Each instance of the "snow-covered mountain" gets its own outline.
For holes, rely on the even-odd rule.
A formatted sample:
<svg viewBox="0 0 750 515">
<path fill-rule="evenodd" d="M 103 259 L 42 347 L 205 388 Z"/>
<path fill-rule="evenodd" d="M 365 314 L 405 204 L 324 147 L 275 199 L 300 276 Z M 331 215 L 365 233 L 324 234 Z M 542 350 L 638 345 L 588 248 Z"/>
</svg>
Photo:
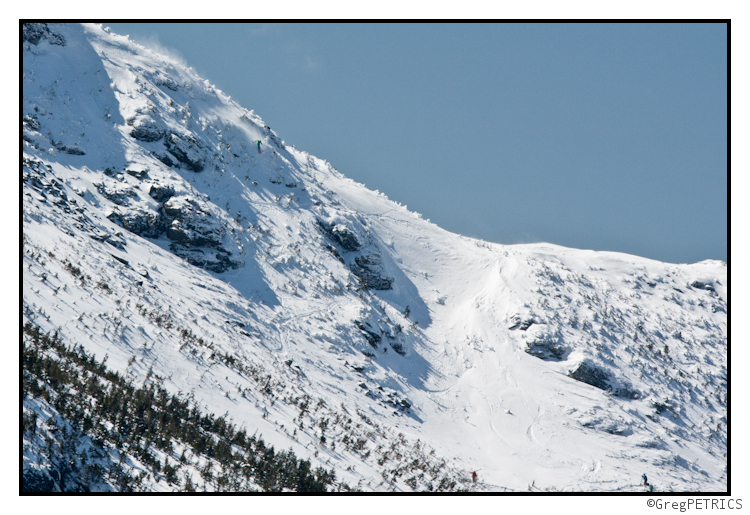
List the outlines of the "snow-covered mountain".
<svg viewBox="0 0 750 515">
<path fill-rule="evenodd" d="M 448 233 L 382 194 L 346 178 L 325 161 L 286 144 L 258 115 L 240 106 L 190 69 L 97 25 L 26 24 L 23 29 L 23 318 L 27 345 L 44 333 L 141 388 L 153 383 L 263 440 L 336 475 L 328 490 L 402 491 L 421 490 L 642 491 L 642 473 L 661 491 L 727 491 L 727 267 L 717 260 L 679 266 L 624 254 L 570 249 L 548 244 L 498 245 Z M 139 489 L 184 490 L 188 476 L 196 488 L 233 489 L 203 469 L 222 460 L 175 442 L 168 450 L 154 442 L 117 444 L 118 423 L 103 422 L 103 433 L 74 422 L 52 402 L 62 394 L 86 398 L 79 387 L 65 390 L 40 371 L 24 400 L 24 424 L 33 417 L 33 429 L 24 433 L 24 473 L 61 489 L 52 449 L 74 439 L 71 454 L 98 455 L 102 468 L 116 462 L 121 474 L 140 475 Z M 117 477 L 105 475 L 83 487 L 118 490 Z M 33 359 L 61 359 L 66 352 L 46 344 Z M 156 468 L 140 458 L 133 445 L 149 446 L 160 465 Z M 241 488 L 268 488 L 255 478 Z"/>
</svg>

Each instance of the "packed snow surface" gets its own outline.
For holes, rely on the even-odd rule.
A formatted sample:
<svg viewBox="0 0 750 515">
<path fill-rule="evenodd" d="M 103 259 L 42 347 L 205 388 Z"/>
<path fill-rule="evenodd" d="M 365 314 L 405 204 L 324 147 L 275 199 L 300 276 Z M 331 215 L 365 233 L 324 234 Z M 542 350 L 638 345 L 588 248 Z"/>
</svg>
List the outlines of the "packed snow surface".
<svg viewBox="0 0 750 515">
<path fill-rule="evenodd" d="M 367 491 L 435 490 L 444 476 L 471 490 L 643 491 L 639 478 L 645 472 L 658 491 L 727 491 L 727 267 L 718 260 L 676 265 L 618 253 L 571 249 L 548 244 L 498 245 L 449 233 L 383 195 L 345 177 L 327 162 L 288 145 L 253 112 L 244 109 L 189 68 L 96 25 L 50 25 L 41 38 L 23 42 L 24 263 L 23 274 L 24 318 L 81 346 L 139 383 L 152 371 L 170 391 L 189 393 L 208 411 L 228 416 L 271 444 L 335 470 L 338 480 Z M 471 471 L 478 471 L 479 482 L 470 482 Z"/>
</svg>

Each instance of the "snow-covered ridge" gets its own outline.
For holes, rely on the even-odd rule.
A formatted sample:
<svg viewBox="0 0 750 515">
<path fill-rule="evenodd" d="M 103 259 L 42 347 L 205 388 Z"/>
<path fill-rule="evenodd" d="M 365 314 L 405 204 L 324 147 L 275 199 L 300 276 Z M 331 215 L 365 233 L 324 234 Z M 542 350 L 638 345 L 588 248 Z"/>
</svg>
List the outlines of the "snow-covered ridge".
<svg viewBox="0 0 750 515">
<path fill-rule="evenodd" d="M 367 490 L 480 489 L 635 490 L 644 471 L 660 489 L 726 491 L 727 264 L 714 261 L 679 266 L 622 254 L 569 249 L 547 244 L 502 246 L 448 233 L 380 194 L 350 180 L 326 162 L 285 144 L 256 114 L 241 107 L 188 68 L 96 25 L 51 25 L 33 30 L 23 44 L 24 318 L 108 358 L 108 365 L 141 383 L 151 370 L 170 391 L 190 393 L 212 413 L 224 414 L 274 445 L 331 469 L 350 486 Z M 480 482 L 472 484 L 467 473 L 479 469 Z"/>
</svg>

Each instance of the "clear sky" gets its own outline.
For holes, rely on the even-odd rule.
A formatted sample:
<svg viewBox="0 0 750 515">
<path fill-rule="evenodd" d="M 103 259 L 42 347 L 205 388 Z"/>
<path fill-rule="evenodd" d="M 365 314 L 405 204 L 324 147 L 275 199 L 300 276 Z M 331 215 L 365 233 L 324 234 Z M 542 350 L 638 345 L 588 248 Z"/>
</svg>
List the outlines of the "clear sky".
<svg viewBox="0 0 750 515">
<path fill-rule="evenodd" d="M 728 218 L 727 91 L 727 30 L 725 24 L 148 24 L 116 23 L 107 26 L 143 44 L 175 54 L 244 107 L 255 111 L 284 141 L 327 161 L 348 177 L 381 191 L 449 231 L 506 244 L 544 241 L 570 247 L 624 252 L 675 263 L 727 258 Z"/>
</svg>

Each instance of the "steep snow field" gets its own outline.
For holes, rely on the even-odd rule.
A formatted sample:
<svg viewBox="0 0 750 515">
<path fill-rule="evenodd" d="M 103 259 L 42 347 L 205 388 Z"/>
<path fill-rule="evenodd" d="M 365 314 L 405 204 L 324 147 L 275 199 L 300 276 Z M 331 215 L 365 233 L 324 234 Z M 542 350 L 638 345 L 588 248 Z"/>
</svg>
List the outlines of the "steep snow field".
<svg viewBox="0 0 750 515">
<path fill-rule="evenodd" d="M 727 491 L 727 266 L 718 260 L 680 266 L 623 254 L 570 249 L 547 244 L 497 245 L 449 233 L 384 196 L 346 178 L 328 163 L 284 143 L 254 112 L 245 110 L 190 69 L 95 25 L 48 25 L 23 42 L 23 233 L 23 318 L 80 345 L 139 384 L 155 375 L 171 392 L 191 393 L 207 412 L 224 414 L 279 449 L 287 449 L 335 471 L 339 481 L 363 490 L 398 491 L 463 488 L 480 491 L 643 491 L 639 478 L 645 472 L 659 491 Z M 24 467 L 34 467 L 32 441 L 26 441 Z M 48 409 L 30 399 L 24 410 Z M 168 489 L 155 475 L 150 487 Z"/>
</svg>

